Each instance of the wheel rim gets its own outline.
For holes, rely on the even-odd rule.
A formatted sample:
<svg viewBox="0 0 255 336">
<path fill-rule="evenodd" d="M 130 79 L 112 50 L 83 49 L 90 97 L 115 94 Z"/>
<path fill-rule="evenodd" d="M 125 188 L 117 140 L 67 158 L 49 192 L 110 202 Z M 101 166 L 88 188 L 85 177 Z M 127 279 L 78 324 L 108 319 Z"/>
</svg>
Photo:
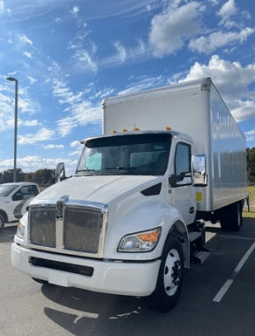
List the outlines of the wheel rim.
<svg viewBox="0 0 255 336">
<path fill-rule="evenodd" d="M 165 291 L 168 296 L 170 296 L 174 295 L 177 290 L 182 278 L 182 274 L 183 270 L 182 269 L 182 265 L 180 260 L 180 256 L 177 250 L 173 249 L 169 251 L 169 252 L 166 259 L 164 269 L 164 285 Z"/>
</svg>

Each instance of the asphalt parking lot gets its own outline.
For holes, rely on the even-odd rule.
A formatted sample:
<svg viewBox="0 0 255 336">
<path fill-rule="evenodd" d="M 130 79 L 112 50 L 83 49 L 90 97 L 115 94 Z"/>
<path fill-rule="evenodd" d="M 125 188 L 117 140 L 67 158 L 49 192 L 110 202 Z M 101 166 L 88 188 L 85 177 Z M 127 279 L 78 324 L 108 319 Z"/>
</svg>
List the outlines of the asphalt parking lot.
<svg viewBox="0 0 255 336">
<path fill-rule="evenodd" d="M 148 309 L 142 299 L 95 293 L 73 288 L 64 288 L 51 285 L 40 285 L 12 267 L 10 259 L 11 255 L 11 244 L 16 230 L 16 226 L 5 227 L 0 233 L 0 336 L 28 336 L 32 335 L 49 336 L 84 335 L 89 336 L 104 335 L 137 335 L 212 336 L 255 336 L 255 221 L 249 220 L 244 220 L 244 225 L 239 233 L 225 233 L 216 225 L 207 225 L 207 248 L 211 251 L 211 255 L 203 265 L 193 265 L 191 269 L 185 271 L 185 278 L 184 285 L 180 300 L 175 309 L 166 314 L 161 314 Z"/>
</svg>

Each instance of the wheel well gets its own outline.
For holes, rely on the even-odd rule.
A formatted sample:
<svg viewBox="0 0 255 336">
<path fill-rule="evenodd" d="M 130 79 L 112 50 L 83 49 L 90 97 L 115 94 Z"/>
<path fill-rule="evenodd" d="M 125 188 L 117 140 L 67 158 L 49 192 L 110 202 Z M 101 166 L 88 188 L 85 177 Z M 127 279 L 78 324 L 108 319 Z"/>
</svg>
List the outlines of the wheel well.
<svg viewBox="0 0 255 336">
<path fill-rule="evenodd" d="M 168 234 L 168 236 L 172 235 L 178 238 L 182 245 L 184 258 L 184 266 L 188 268 L 189 268 L 190 264 L 190 260 L 189 243 L 188 234 L 186 226 L 180 221 L 178 221 L 172 225 L 170 230 Z"/>
<path fill-rule="evenodd" d="M 0 210 L 0 214 L 3 216 L 6 223 L 8 222 L 8 217 L 6 213 L 2 210 Z"/>
</svg>

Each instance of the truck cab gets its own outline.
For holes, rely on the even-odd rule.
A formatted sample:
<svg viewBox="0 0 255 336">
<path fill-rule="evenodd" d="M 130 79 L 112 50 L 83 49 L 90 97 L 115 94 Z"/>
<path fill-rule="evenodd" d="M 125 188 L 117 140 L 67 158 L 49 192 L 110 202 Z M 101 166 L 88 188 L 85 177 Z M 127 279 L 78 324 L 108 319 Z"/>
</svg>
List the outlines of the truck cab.
<svg viewBox="0 0 255 336">
<path fill-rule="evenodd" d="M 161 310 L 169 310 L 177 301 L 181 287 L 184 266 L 189 267 L 190 262 L 188 225 L 194 223 L 196 211 L 191 165 L 192 151 L 192 141 L 190 137 L 170 130 L 156 131 L 136 131 L 113 133 L 112 135 L 93 137 L 84 141 L 84 148 L 74 177 L 59 183 L 47 189 L 31 201 L 27 214 L 21 219 L 12 249 L 12 259 L 15 266 L 34 278 L 65 286 L 74 286 L 101 292 L 147 297 L 148 304 L 155 309 L 163 294 L 166 302 Z M 165 287 L 162 292 L 162 281 Z"/>
</svg>

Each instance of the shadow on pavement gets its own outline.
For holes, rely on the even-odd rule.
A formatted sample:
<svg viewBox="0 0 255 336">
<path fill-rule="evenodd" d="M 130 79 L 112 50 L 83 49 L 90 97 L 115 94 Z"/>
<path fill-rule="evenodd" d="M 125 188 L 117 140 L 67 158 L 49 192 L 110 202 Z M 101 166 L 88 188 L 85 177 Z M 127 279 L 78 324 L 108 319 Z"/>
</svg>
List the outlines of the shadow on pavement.
<svg viewBox="0 0 255 336">
<path fill-rule="evenodd" d="M 4 243 L 11 242 L 14 240 L 14 236 L 16 233 L 17 229 L 17 225 L 13 225 L 11 226 L 7 226 L 1 229 L 0 230 L 0 243 Z"/>
<path fill-rule="evenodd" d="M 148 308 L 143 299 L 132 297 L 105 294 L 92 292 L 75 288 L 65 288 L 48 284 L 44 284 L 41 289 L 43 294 L 49 301 L 44 308 L 45 315 L 54 323 L 73 335 L 78 336 L 84 335 L 88 336 L 101 335 L 108 336 L 120 335 L 124 336 L 145 335 L 183 335 L 210 336 L 231 334 L 233 336 L 240 335 L 240 326 L 244 319 L 250 324 L 251 314 L 242 314 L 237 310 L 234 321 L 229 311 L 229 307 L 227 298 L 220 304 L 216 304 L 212 300 L 233 270 L 240 258 L 246 251 L 251 239 L 255 239 L 255 223 L 245 220 L 240 232 L 232 233 L 222 231 L 220 227 L 210 225 L 206 227 L 207 233 L 213 235 L 208 244 L 212 251 L 212 255 L 204 265 L 193 265 L 190 270 L 185 270 L 183 290 L 177 306 L 170 312 L 166 314 L 159 313 Z"/>
<path fill-rule="evenodd" d="M 50 300 L 60 305 L 59 310 L 48 307 L 44 307 L 44 312 L 47 317 L 60 326 L 74 335 L 80 336 L 81 335 L 123 335 L 150 334 L 157 335 L 157 324 L 166 318 L 166 314 L 161 314 L 148 309 L 143 300 L 138 298 L 113 295 L 91 292 L 74 288 L 63 288 L 45 283 L 42 287 L 42 293 Z"/>
</svg>

